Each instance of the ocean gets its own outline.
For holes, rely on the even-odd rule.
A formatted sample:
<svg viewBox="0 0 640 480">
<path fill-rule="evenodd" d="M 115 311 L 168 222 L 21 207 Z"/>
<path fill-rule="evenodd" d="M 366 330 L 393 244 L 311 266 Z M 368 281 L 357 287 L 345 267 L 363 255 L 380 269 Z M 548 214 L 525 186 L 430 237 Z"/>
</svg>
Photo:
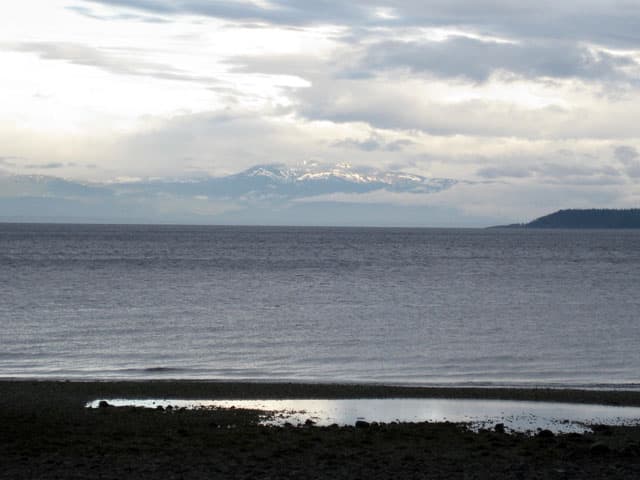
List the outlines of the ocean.
<svg viewBox="0 0 640 480">
<path fill-rule="evenodd" d="M 512 386 L 544 386 L 602 388 L 640 388 L 640 231 L 320 228 L 25 224 L 0 224 L 0 378 L 112 379 L 187 379 L 379 383 L 399 385 Z"/>
</svg>

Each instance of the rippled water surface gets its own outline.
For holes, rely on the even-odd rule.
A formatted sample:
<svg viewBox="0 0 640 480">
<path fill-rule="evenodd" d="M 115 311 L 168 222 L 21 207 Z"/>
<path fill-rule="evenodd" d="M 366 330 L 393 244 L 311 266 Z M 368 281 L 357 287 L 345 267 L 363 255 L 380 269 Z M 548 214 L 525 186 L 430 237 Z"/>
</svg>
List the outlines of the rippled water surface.
<svg viewBox="0 0 640 480">
<path fill-rule="evenodd" d="M 0 225 L 0 377 L 127 378 L 187 378 L 369 382 L 407 384 L 560 385 L 638 387 L 640 377 L 640 231 L 566 231 L 284 228 L 149 226 Z"/>
</svg>

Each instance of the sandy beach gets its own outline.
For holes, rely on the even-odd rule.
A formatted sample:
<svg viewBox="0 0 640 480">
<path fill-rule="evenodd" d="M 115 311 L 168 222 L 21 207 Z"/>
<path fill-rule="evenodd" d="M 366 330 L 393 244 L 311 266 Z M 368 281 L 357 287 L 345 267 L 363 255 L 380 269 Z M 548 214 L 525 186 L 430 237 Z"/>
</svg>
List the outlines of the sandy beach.
<svg viewBox="0 0 640 480">
<path fill-rule="evenodd" d="M 164 411 L 128 407 L 85 409 L 86 402 L 100 398 L 266 399 L 289 398 L 473 398 L 548 401 L 640 406 L 640 392 L 559 390 L 553 389 L 475 389 L 390 387 L 363 385 L 165 381 L 113 382 L 1 381 L 0 386 L 0 455 L 2 459 L 1 478 L 375 478 L 638 478 L 640 474 L 640 427 L 600 427 L 588 434 L 553 434 L 546 432 L 531 436 L 485 431 L 473 433 L 462 425 L 450 423 L 394 423 L 354 427 L 269 427 L 257 425 L 259 412 L 239 409 Z"/>
</svg>

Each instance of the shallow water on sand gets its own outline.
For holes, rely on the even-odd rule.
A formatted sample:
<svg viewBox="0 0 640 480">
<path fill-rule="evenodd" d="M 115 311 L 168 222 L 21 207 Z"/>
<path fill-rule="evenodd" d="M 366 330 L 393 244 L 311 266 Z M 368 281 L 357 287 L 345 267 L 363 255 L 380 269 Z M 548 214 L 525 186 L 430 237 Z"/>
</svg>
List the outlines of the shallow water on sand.
<svg viewBox="0 0 640 480">
<path fill-rule="evenodd" d="M 0 225 L 0 377 L 93 378 L 187 378 L 458 385 L 547 385 L 637 389 L 640 384 L 640 231 L 535 231 L 144 226 Z"/>
<path fill-rule="evenodd" d="M 459 399 L 404 399 L 312 399 L 270 400 L 191 400 L 169 399 L 106 399 L 111 406 L 134 406 L 148 408 L 192 409 L 203 408 L 236 408 L 258 410 L 274 413 L 264 418 L 263 423 L 269 425 L 300 425 L 310 422 L 317 426 L 342 425 L 353 425 L 358 421 L 390 423 L 395 422 L 462 422 L 470 424 L 471 429 L 492 428 L 499 423 L 503 423 L 506 431 L 534 433 L 544 428 L 556 433 L 582 433 L 590 430 L 589 425 L 640 425 L 640 408 L 547 402 Z M 87 408 L 98 408 L 102 398 L 88 403 Z"/>
</svg>

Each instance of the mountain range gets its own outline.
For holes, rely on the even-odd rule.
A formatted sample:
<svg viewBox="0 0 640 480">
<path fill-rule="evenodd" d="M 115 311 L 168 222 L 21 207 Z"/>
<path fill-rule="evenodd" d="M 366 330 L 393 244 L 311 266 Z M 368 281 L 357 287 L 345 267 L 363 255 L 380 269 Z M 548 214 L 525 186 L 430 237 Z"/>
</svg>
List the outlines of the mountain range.
<svg viewBox="0 0 640 480">
<path fill-rule="evenodd" d="M 330 166 L 313 163 L 306 163 L 292 167 L 281 164 L 258 165 L 237 173 L 220 177 L 206 176 L 184 179 L 163 178 L 105 182 L 101 183 L 75 181 L 52 176 L 0 174 L 0 219 L 7 221 L 56 221 L 220 223 L 267 224 L 357 224 L 361 221 L 367 224 L 387 224 L 394 207 L 390 205 L 359 204 L 357 195 L 373 192 L 406 193 L 420 195 L 436 193 L 453 187 L 460 182 L 447 178 L 430 178 L 406 172 L 386 171 L 340 164 Z M 347 194 L 354 198 L 348 205 L 331 198 L 336 194 Z M 425 213 L 417 208 L 414 213 L 417 217 L 409 224 L 421 224 Z M 406 207 L 406 213 L 413 207 Z"/>
<path fill-rule="evenodd" d="M 431 193 L 449 188 L 458 182 L 451 179 L 431 178 L 400 172 L 382 172 L 365 168 L 357 169 L 347 164 L 341 164 L 331 167 L 314 164 L 293 167 L 277 164 L 255 166 L 239 173 L 220 177 L 205 177 L 175 180 L 171 179 L 152 179 L 103 183 L 76 182 L 55 177 L 36 175 L 10 175 L 0 176 L 1 196 L 28 196 L 33 195 L 59 197 L 126 195 L 161 193 L 183 196 L 207 196 L 213 198 L 256 198 L 262 200 L 266 197 L 277 198 L 299 198 L 336 193 L 363 193 L 379 190 L 398 192 Z"/>
</svg>

